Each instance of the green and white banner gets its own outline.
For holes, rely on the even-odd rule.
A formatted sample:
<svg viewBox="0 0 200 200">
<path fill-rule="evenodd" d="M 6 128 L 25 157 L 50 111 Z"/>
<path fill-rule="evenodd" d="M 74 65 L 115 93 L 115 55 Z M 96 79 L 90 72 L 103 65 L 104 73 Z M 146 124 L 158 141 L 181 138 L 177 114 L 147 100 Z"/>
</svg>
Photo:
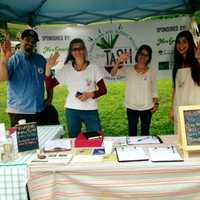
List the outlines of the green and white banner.
<svg viewBox="0 0 200 200">
<path fill-rule="evenodd" d="M 67 55 L 68 47 L 71 40 L 75 38 L 82 38 L 86 44 L 88 52 L 88 59 L 96 63 L 101 66 L 107 80 L 112 80 L 108 72 L 118 56 L 123 52 L 128 52 L 132 55 L 125 65 L 133 65 L 135 62 L 135 55 L 138 48 L 143 44 L 147 44 L 151 46 L 153 51 L 152 60 L 150 66 L 155 68 L 159 78 L 171 78 L 171 69 L 173 65 L 173 52 L 176 35 L 183 30 L 189 29 L 190 25 L 190 17 L 178 17 L 178 18 L 151 20 L 129 23 L 113 23 L 97 25 L 68 27 L 64 28 L 38 28 L 37 31 L 39 34 L 40 41 L 37 46 L 38 52 L 47 57 L 56 51 L 60 52 L 60 59 L 64 61 Z M 117 77 L 119 80 L 121 77 Z"/>
</svg>

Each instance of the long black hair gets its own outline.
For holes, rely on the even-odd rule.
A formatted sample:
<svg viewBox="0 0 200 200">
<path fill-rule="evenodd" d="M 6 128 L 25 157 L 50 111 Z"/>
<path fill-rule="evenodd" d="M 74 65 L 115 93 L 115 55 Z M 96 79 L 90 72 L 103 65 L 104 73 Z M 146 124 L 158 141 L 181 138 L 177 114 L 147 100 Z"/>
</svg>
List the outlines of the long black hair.
<svg viewBox="0 0 200 200">
<path fill-rule="evenodd" d="M 76 38 L 72 40 L 69 45 L 68 53 L 67 57 L 65 61 L 65 64 L 67 64 L 70 60 L 73 64 L 75 61 L 75 59 L 72 55 L 72 47 L 73 45 L 78 43 L 79 44 L 81 45 L 81 48 L 83 48 L 85 52 L 86 57 L 87 55 L 87 50 L 85 44 L 83 40 L 79 38 Z"/>
<path fill-rule="evenodd" d="M 190 31 L 181 31 L 177 36 L 175 41 L 174 54 L 174 65 L 172 73 L 173 79 L 173 84 L 175 88 L 175 82 L 177 71 L 178 69 L 182 67 L 183 64 L 189 65 L 189 66 L 191 69 L 191 75 L 193 80 L 196 84 L 200 86 L 200 70 L 198 66 L 199 65 L 197 60 L 195 57 L 194 48 L 195 50 L 195 45 L 193 37 Z M 188 41 L 188 45 L 189 47 L 186 54 L 186 58 L 184 59 L 182 54 L 179 53 L 176 47 L 177 45 L 178 40 L 184 37 Z"/>
</svg>

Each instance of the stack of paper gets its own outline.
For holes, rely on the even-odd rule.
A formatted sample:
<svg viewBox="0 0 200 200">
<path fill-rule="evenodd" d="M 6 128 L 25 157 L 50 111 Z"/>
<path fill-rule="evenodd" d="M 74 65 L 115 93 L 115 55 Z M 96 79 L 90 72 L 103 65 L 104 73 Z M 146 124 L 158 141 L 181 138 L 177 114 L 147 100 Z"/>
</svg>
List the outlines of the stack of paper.
<svg viewBox="0 0 200 200">
<path fill-rule="evenodd" d="M 72 160 L 73 156 L 72 154 L 58 154 L 58 152 L 55 156 L 53 155 L 47 155 L 47 159 L 49 163 L 68 163 Z"/>
<path fill-rule="evenodd" d="M 116 150 L 117 157 L 119 162 L 137 161 L 149 160 L 148 159 L 148 158 L 144 151 L 142 147 L 137 147 L 123 146 L 125 147 L 121 146 L 123 147 L 117 147 Z"/>
<path fill-rule="evenodd" d="M 123 136 L 119 137 L 112 137 L 112 139 L 114 147 L 122 146 L 127 144 L 126 137 L 127 136 Z"/>
<path fill-rule="evenodd" d="M 139 136 L 137 137 L 127 137 L 127 144 L 131 145 L 132 144 L 136 145 L 137 144 L 151 144 L 162 143 L 162 140 L 157 136 Z"/>
<path fill-rule="evenodd" d="M 149 148 L 150 158 L 152 162 L 163 162 L 168 161 L 166 162 L 175 161 L 183 161 L 182 157 L 180 155 L 174 146 L 170 146 L 172 147 L 159 147 Z"/>
<path fill-rule="evenodd" d="M 71 148 L 71 140 L 67 139 L 54 139 L 56 140 L 51 140 L 46 142 L 44 146 L 44 151 L 59 151 L 70 150 Z"/>
</svg>

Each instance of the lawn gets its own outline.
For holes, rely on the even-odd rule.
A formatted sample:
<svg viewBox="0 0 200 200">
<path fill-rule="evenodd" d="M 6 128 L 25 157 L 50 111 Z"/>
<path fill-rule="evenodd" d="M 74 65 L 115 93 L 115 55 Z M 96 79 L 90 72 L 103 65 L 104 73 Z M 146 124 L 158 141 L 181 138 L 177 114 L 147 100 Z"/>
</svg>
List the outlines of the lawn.
<svg viewBox="0 0 200 200">
<path fill-rule="evenodd" d="M 127 135 L 128 133 L 127 126 L 126 111 L 123 104 L 124 94 L 124 82 L 120 81 L 118 82 L 106 83 L 108 90 L 108 94 L 98 99 L 99 111 L 101 120 L 102 128 L 106 136 L 107 135 L 111 135 L 115 136 L 120 135 Z M 157 83 L 159 92 L 160 102 L 159 110 L 153 115 L 151 130 L 151 134 L 169 134 L 173 133 L 173 124 L 169 121 L 168 117 L 168 113 L 170 108 L 171 102 L 170 103 L 171 97 L 171 80 L 159 80 Z M 57 86 L 54 91 L 54 96 L 53 103 L 57 109 L 59 113 L 60 122 L 65 126 L 64 111 L 63 105 L 67 94 L 66 89 L 62 86 Z M 9 118 L 5 112 L 6 106 L 6 83 L 0 81 L 0 122 L 5 123 L 7 128 L 9 127 Z"/>
</svg>

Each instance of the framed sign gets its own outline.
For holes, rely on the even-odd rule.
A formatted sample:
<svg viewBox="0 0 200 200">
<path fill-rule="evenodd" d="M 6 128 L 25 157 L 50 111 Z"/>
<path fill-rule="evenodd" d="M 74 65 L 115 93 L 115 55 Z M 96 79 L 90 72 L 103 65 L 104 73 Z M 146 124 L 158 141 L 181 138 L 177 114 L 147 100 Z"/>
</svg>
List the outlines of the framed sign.
<svg viewBox="0 0 200 200">
<path fill-rule="evenodd" d="M 24 124 L 16 125 L 16 134 L 17 140 L 18 152 L 22 152 L 31 150 L 38 149 L 39 147 L 38 137 L 37 130 L 37 126 L 36 122 L 32 122 Z"/>
<path fill-rule="evenodd" d="M 181 148 L 183 149 L 184 157 L 186 157 L 187 159 L 189 151 L 200 151 L 200 105 L 196 105 L 194 106 L 180 106 L 178 110 L 179 112 L 179 118 L 178 122 L 180 142 Z"/>
</svg>

